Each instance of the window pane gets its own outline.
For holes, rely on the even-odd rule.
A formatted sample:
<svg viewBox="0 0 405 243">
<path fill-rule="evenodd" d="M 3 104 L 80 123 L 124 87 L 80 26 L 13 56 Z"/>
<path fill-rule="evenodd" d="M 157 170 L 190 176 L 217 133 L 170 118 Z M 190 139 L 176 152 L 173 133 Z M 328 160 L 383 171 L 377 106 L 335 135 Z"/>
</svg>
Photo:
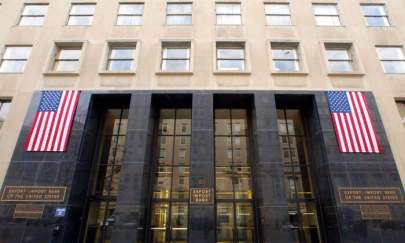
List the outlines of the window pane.
<svg viewBox="0 0 405 243">
<path fill-rule="evenodd" d="M 11 102 L 1 101 L 0 102 L 0 122 L 4 122 L 8 113 L 10 108 Z"/>
<path fill-rule="evenodd" d="M 142 25 L 142 17 L 140 16 L 118 16 L 117 21 L 117 25 Z"/>
<path fill-rule="evenodd" d="M 376 26 L 374 27 L 383 26 L 389 26 L 389 22 L 387 18 L 385 17 L 366 17 L 366 21 L 368 26 Z"/>
<path fill-rule="evenodd" d="M 216 197 L 219 199 L 231 199 L 234 197 L 233 192 L 232 168 L 230 167 L 217 167 L 216 170 Z"/>
<path fill-rule="evenodd" d="M 237 203 L 236 206 L 236 222 L 238 227 L 245 227 L 250 228 L 248 227 L 253 227 L 253 211 L 251 206 L 250 203 Z"/>
<path fill-rule="evenodd" d="M 0 72 L 23 72 L 25 67 L 26 61 L 3 61 L 1 64 L 0 68 Z"/>
<path fill-rule="evenodd" d="M 74 26 L 87 25 L 91 25 L 92 21 L 92 16 L 70 16 L 68 23 L 68 25 Z"/>
<path fill-rule="evenodd" d="M 70 14 L 73 15 L 93 15 L 95 10 L 95 4 L 73 4 L 71 10 Z"/>
<path fill-rule="evenodd" d="M 348 51 L 346 50 L 327 50 L 327 55 L 328 59 L 339 60 L 346 60 L 350 59 L 349 56 Z"/>
<path fill-rule="evenodd" d="M 170 198 L 171 185 L 172 171 L 171 167 L 167 167 L 159 166 L 156 175 L 154 184 L 153 197 L 162 199 L 166 198 L 166 199 Z"/>
<path fill-rule="evenodd" d="M 162 70 L 165 71 L 188 71 L 189 69 L 189 61 L 187 60 L 163 60 L 162 65 Z"/>
<path fill-rule="evenodd" d="M 144 5 L 142 4 L 120 4 L 119 9 L 119 14 L 124 14 L 128 15 L 132 14 L 141 15 L 143 14 Z"/>
<path fill-rule="evenodd" d="M 215 160 L 217 165 L 231 165 L 232 159 L 232 148 L 231 144 L 228 143 L 228 137 L 216 137 L 215 140 L 215 152 L 216 150 L 215 156 Z M 228 151 L 230 151 L 230 154 L 228 154 Z"/>
<path fill-rule="evenodd" d="M 238 199 L 252 199 L 251 175 L 250 169 L 249 167 L 236 167 L 235 170 L 235 177 L 234 182 L 235 182 L 234 186 L 235 190 L 235 198 Z"/>
<path fill-rule="evenodd" d="M 6 47 L 5 53 L 4 54 L 3 59 L 28 59 L 29 56 L 31 51 L 31 47 Z"/>
<path fill-rule="evenodd" d="M 192 4 L 170 4 L 170 2 L 167 6 L 167 14 L 191 14 L 192 12 Z"/>
<path fill-rule="evenodd" d="M 25 5 L 23 13 L 23 15 L 46 15 L 47 13 L 48 5 L 44 5 L 46 4 L 42 5 Z"/>
<path fill-rule="evenodd" d="M 233 236 L 234 218 L 234 211 L 233 204 L 231 203 L 218 203 L 217 206 L 217 240 L 220 242 L 233 242 L 234 238 Z"/>
<path fill-rule="evenodd" d="M 134 48 L 114 48 L 111 50 L 110 57 L 112 59 L 133 59 L 134 57 Z"/>
<path fill-rule="evenodd" d="M 170 25 L 188 25 L 192 24 L 192 17 L 190 16 L 167 16 L 166 21 L 167 24 Z"/>
<path fill-rule="evenodd" d="M 42 17 L 22 17 L 19 24 L 21 26 L 42 26 L 43 24 L 44 18 Z"/>
<path fill-rule="evenodd" d="M 75 71 L 77 70 L 78 62 L 79 61 L 56 61 L 54 70 L 57 71 Z"/>
<path fill-rule="evenodd" d="M 338 15 L 338 13 L 336 5 L 317 4 L 316 4 L 313 5 L 315 15 Z"/>
<path fill-rule="evenodd" d="M 290 16 L 266 16 L 266 20 L 268 25 L 292 25 Z"/>
<path fill-rule="evenodd" d="M 188 215 L 188 208 L 187 204 L 183 203 L 176 203 L 171 206 L 171 225 L 172 229 L 171 234 L 171 240 L 174 242 L 186 242 L 187 240 Z"/>
<path fill-rule="evenodd" d="M 385 73 L 405 73 L 405 61 L 384 61 L 382 62 Z"/>
<path fill-rule="evenodd" d="M 329 66 L 331 71 L 334 72 L 348 72 L 352 71 L 352 67 L 350 62 L 346 61 L 329 61 Z"/>
<path fill-rule="evenodd" d="M 218 49 L 218 58 L 221 59 L 244 59 L 244 50 L 242 49 L 234 49 L 229 48 L 225 49 Z"/>
<path fill-rule="evenodd" d="M 290 14 L 289 5 L 287 4 L 265 4 L 265 13 L 268 14 L 284 14 L 288 15 Z"/>
<path fill-rule="evenodd" d="M 297 53 L 296 49 L 273 49 L 272 51 L 273 59 L 298 59 Z"/>
<path fill-rule="evenodd" d="M 58 59 L 68 59 L 75 60 L 80 59 L 81 51 L 80 49 L 60 49 L 58 57 Z"/>
<path fill-rule="evenodd" d="M 189 197 L 189 167 L 174 167 L 173 170 L 173 183 L 172 194 L 172 198 L 177 199 L 188 199 Z"/>
<path fill-rule="evenodd" d="M 240 25 L 241 23 L 241 16 L 239 15 L 217 15 L 217 24 L 220 25 Z"/>
<path fill-rule="evenodd" d="M 244 60 L 218 60 L 218 69 L 221 70 L 230 70 L 241 71 L 245 69 Z"/>
<path fill-rule="evenodd" d="M 299 71 L 299 63 L 296 61 L 274 61 L 274 70 L 277 71 L 286 71 L 290 72 Z"/>
<path fill-rule="evenodd" d="M 241 12 L 240 4 L 216 4 L 216 14 L 240 14 Z"/>
<path fill-rule="evenodd" d="M 385 7 L 382 5 L 363 5 L 361 6 L 363 11 L 364 15 L 369 16 L 385 16 L 386 14 Z"/>
<path fill-rule="evenodd" d="M 109 71 L 131 71 L 133 68 L 133 61 L 131 60 L 123 60 L 117 61 L 111 60 L 113 61 L 109 61 L 108 70 Z"/>
<path fill-rule="evenodd" d="M 340 20 L 338 16 L 318 16 L 317 15 L 316 20 L 317 25 L 324 26 L 340 26 Z"/>
<path fill-rule="evenodd" d="M 175 110 L 173 109 L 162 109 L 160 112 L 160 134 L 165 135 L 172 135 L 174 134 L 175 114 Z"/>
<path fill-rule="evenodd" d="M 377 50 L 378 55 L 381 60 L 393 60 L 404 59 L 404 55 L 401 47 L 378 47 Z"/>
<path fill-rule="evenodd" d="M 163 58 L 172 59 L 188 59 L 189 57 L 189 49 L 187 48 L 165 48 L 163 51 Z"/>
</svg>

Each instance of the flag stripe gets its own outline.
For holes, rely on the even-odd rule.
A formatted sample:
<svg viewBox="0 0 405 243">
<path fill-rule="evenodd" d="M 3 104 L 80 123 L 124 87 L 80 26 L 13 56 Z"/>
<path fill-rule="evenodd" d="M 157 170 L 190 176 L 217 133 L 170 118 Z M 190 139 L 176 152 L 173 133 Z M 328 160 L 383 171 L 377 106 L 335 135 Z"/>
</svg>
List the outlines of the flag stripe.
<svg viewBox="0 0 405 243">
<path fill-rule="evenodd" d="M 26 144 L 26 151 L 49 151 L 58 152 L 66 151 L 77 106 L 80 93 L 80 91 L 43 91 L 39 107 L 34 119 Z"/>
<path fill-rule="evenodd" d="M 360 152 L 377 153 L 381 153 L 381 149 L 373 123 L 371 119 L 367 101 L 364 94 L 361 92 L 330 91 L 326 93 L 332 120 L 334 125 L 335 133 L 339 146 L 340 152 L 351 152 L 356 153 Z"/>
</svg>

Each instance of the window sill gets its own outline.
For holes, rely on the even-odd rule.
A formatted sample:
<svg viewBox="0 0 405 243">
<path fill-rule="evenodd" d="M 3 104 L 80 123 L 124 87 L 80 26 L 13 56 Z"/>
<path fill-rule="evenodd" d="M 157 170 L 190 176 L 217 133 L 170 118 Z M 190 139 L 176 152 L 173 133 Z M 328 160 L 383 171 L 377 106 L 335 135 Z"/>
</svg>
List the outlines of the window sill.
<svg viewBox="0 0 405 243">
<path fill-rule="evenodd" d="M 304 71 L 292 72 L 286 72 L 274 71 L 270 74 L 272 75 L 276 75 L 285 76 L 283 75 L 287 76 L 289 75 L 296 76 L 306 76 L 310 73 Z"/>
<path fill-rule="evenodd" d="M 104 76 L 115 75 L 134 75 L 137 73 L 134 71 L 101 71 L 97 74 Z"/>
<path fill-rule="evenodd" d="M 217 70 L 212 73 L 215 75 L 249 75 L 252 73 L 249 71 L 225 71 Z"/>
<path fill-rule="evenodd" d="M 79 72 L 67 72 L 51 71 L 47 71 L 49 72 L 44 72 L 43 75 L 46 76 L 79 76 Z"/>
<path fill-rule="evenodd" d="M 21 74 L 25 73 L 23 72 L 0 72 L 0 75 L 13 75 L 18 74 L 16 75 Z"/>
<path fill-rule="evenodd" d="M 356 77 L 363 76 L 366 74 L 362 72 L 330 72 L 329 71 L 328 76 L 351 76 Z"/>
<path fill-rule="evenodd" d="M 155 74 L 158 75 L 163 75 L 161 76 L 166 75 L 193 75 L 193 71 L 156 71 Z"/>
</svg>

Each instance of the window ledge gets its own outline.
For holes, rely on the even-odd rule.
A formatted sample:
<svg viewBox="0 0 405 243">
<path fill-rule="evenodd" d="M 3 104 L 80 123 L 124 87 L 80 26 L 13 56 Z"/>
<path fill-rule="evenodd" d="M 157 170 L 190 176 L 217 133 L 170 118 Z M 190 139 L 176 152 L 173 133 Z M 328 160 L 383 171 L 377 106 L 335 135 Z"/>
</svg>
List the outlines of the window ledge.
<svg viewBox="0 0 405 243">
<path fill-rule="evenodd" d="M 304 71 L 290 72 L 286 72 L 274 71 L 270 74 L 275 75 L 279 75 L 283 76 L 284 75 L 289 76 L 287 75 L 300 76 L 306 76 L 310 73 Z"/>
<path fill-rule="evenodd" d="M 217 70 L 212 73 L 215 75 L 249 75 L 252 73 L 249 71 L 225 71 Z"/>
<path fill-rule="evenodd" d="M 134 71 L 101 71 L 97 74 L 105 76 L 112 75 L 134 75 L 137 73 Z"/>
<path fill-rule="evenodd" d="M 18 74 L 16 75 L 23 74 L 25 73 L 23 72 L 0 72 L 0 75 L 15 75 Z"/>
<path fill-rule="evenodd" d="M 156 71 L 155 74 L 158 75 L 193 75 L 193 71 Z"/>
<path fill-rule="evenodd" d="M 47 71 L 49 72 L 44 72 L 43 75 L 46 76 L 79 76 L 79 72 L 68 72 L 52 71 Z"/>
<path fill-rule="evenodd" d="M 362 72 L 330 72 L 329 71 L 328 76 L 357 76 L 355 77 L 359 76 L 363 76 L 366 74 Z"/>
</svg>

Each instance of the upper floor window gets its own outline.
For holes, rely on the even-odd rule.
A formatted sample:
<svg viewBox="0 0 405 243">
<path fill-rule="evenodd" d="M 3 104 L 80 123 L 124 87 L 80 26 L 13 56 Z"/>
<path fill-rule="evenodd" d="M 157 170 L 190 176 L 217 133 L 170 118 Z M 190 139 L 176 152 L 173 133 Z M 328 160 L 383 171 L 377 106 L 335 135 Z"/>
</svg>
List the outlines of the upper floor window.
<svg viewBox="0 0 405 243">
<path fill-rule="evenodd" d="M 266 21 L 268 25 L 291 25 L 291 15 L 288 3 L 267 3 L 269 4 L 265 4 L 265 9 Z"/>
<path fill-rule="evenodd" d="M 396 100 L 396 104 L 399 112 L 402 119 L 402 122 L 405 126 L 405 101 L 403 100 Z"/>
<path fill-rule="evenodd" d="M 300 71 L 300 65 L 298 51 L 298 43 L 271 43 L 272 52 L 273 66 L 273 70 L 277 72 L 295 72 Z"/>
<path fill-rule="evenodd" d="M 162 52 L 161 71 L 173 71 L 177 72 L 182 71 L 190 71 L 190 42 L 168 42 L 163 44 Z"/>
<path fill-rule="evenodd" d="M 18 26 L 42 26 L 44 21 L 44 17 L 46 16 L 48 8 L 48 4 L 25 4 Z"/>
<path fill-rule="evenodd" d="M 385 73 L 394 73 L 392 74 L 401 73 L 405 73 L 405 58 L 403 52 L 402 47 L 388 46 L 382 47 L 377 47 L 377 52 Z"/>
<path fill-rule="evenodd" d="M 217 70 L 222 71 L 245 71 L 245 65 L 246 60 L 245 56 L 245 44 L 242 42 L 218 42 L 217 45 L 217 49 L 216 53 L 217 57 Z"/>
<path fill-rule="evenodd" d="M 92 4 L 86 3 L 87 4 L 78 3 L 74 3 L 71 8 L 69 16 L 68 24 L 66 25 L 73 26 L 87 26 L 92 24 L 93 17 L 95 10 L 96 4 Z"/>
<path fill-rule="evenodd" d="M 9 100 L 0 100 L 0 132 L 9 111 L 10 105 L 11 105 L 11 101 Z"/>
<path fill-rule="evenodd" d="M 329 44 L 325 44 L 326 51 L 328 62 L 329 68 L 331 72 L 339 73 L 344 72 L 348 72 L 353 71 L 353 62 L 351 50 L 351 46 L 347 44 L 331 44 L 327 43 Z"/>
<path fill-rule="evenodd" d="M 339 17 L 338 9 L 336 4 L 313 4 L 313 8 L 316 22 L 317 25 L 322 26 L 340 26 L 341 24 Z"/>
<path fill-rule="evenodd" d="M 117 21 L 116 25 L 142 25 L 143 19 L 144 4 L 142 3 L 120 3 L 119 6 Z"/>
<path fill-rule="evenodd" d="M 31 46 L 7 46 L 5 49 L 3 56 L 0 63 L 0 72 L 9 73 L 20 73 L 24 71 L 25 67 L 31 51 Z"/>
<path fill-rule="evenodd" d="M 192 23 L 192 4 L 190 3 L 168 3 L 167 6 L 166 24 L 171 25 L 191 25 Z"/>
<path fill-rule="evenodd" d="M 106 67 L 108 71 L 116 71 L 120 72 L 131 71 L 134 69 L 135 59 L 135 52 L 136 44 L 124 44 L 120 45 L 116 44 L 117 45 L 114 44 L 110 45 L 110 49 L 107 63 L 107 67 Z"/>
<path fill-rule="evenodd" d="M 53 71 L 64 72 L 74 72 L 78 71 L 80 60 L 82 46 L 58 46 L 55 58 L 53 67 Z"/>
<path fill-rule="evenodd" d="M 239 3 L 217 3 L 216 6 L 216 23 L 219 25 L 241 25 L 241 4 Z"/>
<path fill-rule="evenodd" d="M 381 4 L 362 4 L 361 6 L 367 25 L 367 26 L 380 27 L 385 26 L 389 26 L 390 24 L 388 19 L 388 15 L 386 11 L 385 5 Z"/>
</svg>

